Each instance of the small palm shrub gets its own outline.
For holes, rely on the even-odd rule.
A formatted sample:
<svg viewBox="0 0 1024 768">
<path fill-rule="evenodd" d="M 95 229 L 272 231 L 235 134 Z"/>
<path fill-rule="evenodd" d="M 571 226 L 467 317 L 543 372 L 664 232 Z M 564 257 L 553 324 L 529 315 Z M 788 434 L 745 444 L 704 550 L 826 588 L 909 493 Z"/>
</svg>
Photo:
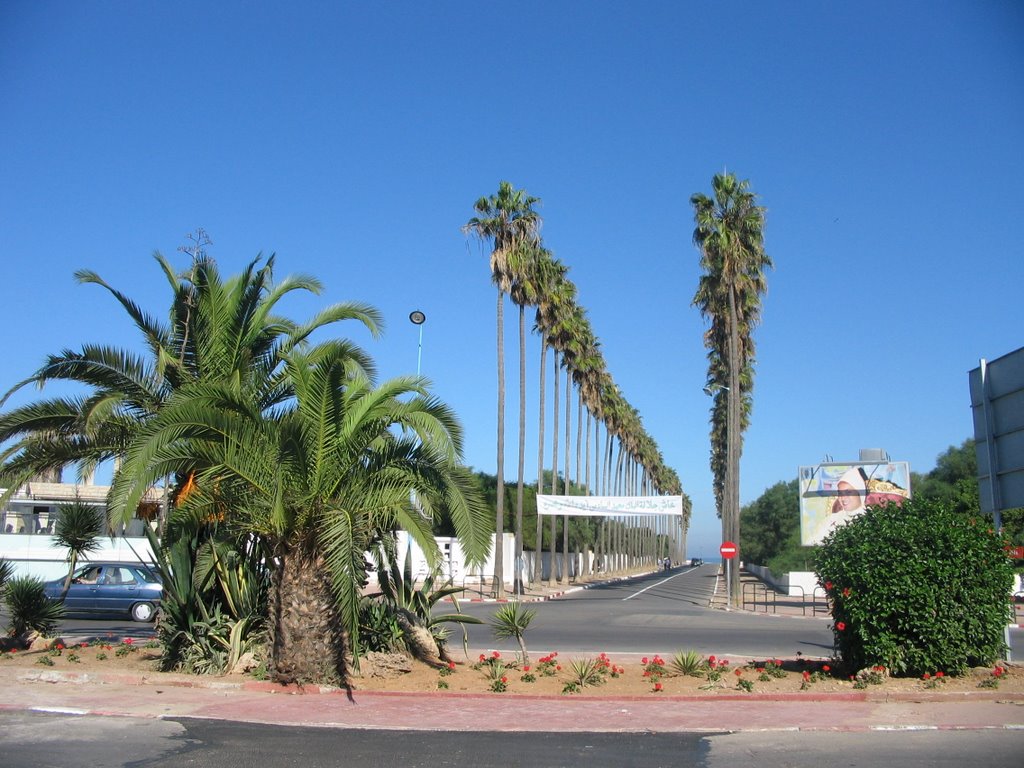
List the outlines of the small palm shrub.
<svg viewBox="0 0 1024 768">
<path fill-rule="evenodd" d="M 33 631 L 45 636 L 53 634 L 64 615 L 63 605 L 47 598 L 43 581 L 37 577 L 19 576 L 7 581 L 4 591 L 4 599 L 9 617 L 9 633 L 12 637 L 23 638 Z"/>
<path fill-rule="evenodd" d="M 1014 570 L 1004 548 L 1008 545 L 985 518 L 955 511 L 943 501 L 910 499 L 900 505 L 875 506 L 828 536 L 817 554 L 815 571 L 831 602 L 837 651 L 848 668 L 858 670 L 879 665 L 896 675 L 917 677 L 937 669 L 960 675 L 970 667 L 990 665 L 1005 652 L 1003 632 L 1009 617 L 1009 597 Z"/>
<path fill-rule="evenodd" d="M 491 621 L 492 630 L 495 638 L 499 640 L 513 638 L 519 643 L 523 663 L 529 663 L 529 659 L 525 639 L 525 633 L 536 614 L 535 610 L 527 608 L 518 602 L 512 602 L 503 605 L 496 611 Z"/>
</svg>

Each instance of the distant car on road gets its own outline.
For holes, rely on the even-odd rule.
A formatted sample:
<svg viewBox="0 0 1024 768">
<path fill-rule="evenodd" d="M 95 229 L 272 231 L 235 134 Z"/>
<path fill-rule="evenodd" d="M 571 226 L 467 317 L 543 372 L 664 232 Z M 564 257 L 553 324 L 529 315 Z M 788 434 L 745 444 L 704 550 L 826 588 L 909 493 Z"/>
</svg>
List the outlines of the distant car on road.
<svg viewBox="0 0 1024 768">
<path fill-rule="evenodd" d="M 692 558 L 690 563 L 692 567 L 700 566 L 703 565 L 703 560 L 700 558 Z"/>
<path fill-rule="evenodd" d="M 138 563 L 101 563 L 91 562 L 76 569 L 72 576 L 72 581 L 64 603 L 65 610 L 70 614 L 81 613 L 97 614 L 128 613 L 134 621 L 145 622 L 154 620 L 162 597 L 162 585 L 156 573 L 145 565 Z M 64 587 L 65 577 L 44 583 L 46 595 L 52 599 L 58 599 Z"/>
</svg>

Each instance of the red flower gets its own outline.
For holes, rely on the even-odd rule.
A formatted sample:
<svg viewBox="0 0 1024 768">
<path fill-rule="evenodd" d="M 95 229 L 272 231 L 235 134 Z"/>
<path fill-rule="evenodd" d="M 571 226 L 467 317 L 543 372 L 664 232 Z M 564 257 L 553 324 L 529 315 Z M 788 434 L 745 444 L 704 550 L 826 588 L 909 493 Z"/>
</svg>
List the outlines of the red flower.
<svg viewBox="0 0 1024 768">
<path fill-rule="evenodd" d="M 735 674 L 737 677 L 741 676 L 743 672 L 742 668 L 736 668 L 735 670 Z"/>
<path fill-rule="evenodd" d="M 720 663 L 721 666 L 728 666 L 729 664 L 729 660 L 725 659 L 723 659 Z"/>
<path fill-rule="evenodd" d="M 937 671 L 935 676 L 938 678 L 943 678 L 944 676 L 944 672 L 942 671 Z"/>
<path fill-rule="evenodd" d="M 835 626 L 838 631 L 843 631 L 846 629 L 846 625 L 844 622 L 840 621 L 841 622 L 837 622 Z"/>
<path fill-rule="evenodd" d="M 562 667 L 560 665 L 556 665 L 556 671 L 561 671 Z"/>
<path fill-rule="evenodd" d="M 925 681 L 926 680 L 930 679 L 931 675 L 929 674 L 931 673 L 925 672 L 922 677 Z"/>
<path fill-rule="evenodd" d="M 453 670 L 456 666 L 455 662 L 451 661 L 448 664 L 448 668 Z"/>
<path fill-rule="evenodd" d="M 826 590 L 831 591 L 833 586 L 832 582 L 831 581 L 827 581 L 824 586 Z"/>
<path fill-rule="evenodd" d="M 760 674 L 764 673 L 765 672 L 765 668 L 763 667 L 757 667 L 755 671 Z"/>
<path fill-rule="evenodd" d="M 659 681 L 659 683 L 655 683 L 654 688 L 655 691 L 661 691 L 662 689 L 662 685 Z"/>
<path fill-rule="evenodd" d="M 507 677 L 503 676 L 501 679 L 502 684 L 503 683 L 507 683 Z"/>
<path fill-rule="evenodd" d="M 496 651 L 493 651 L 492 653 L 492 657 L 495 658 L 495 659 L 500 658 L 500 652 Z"/>
<path fill-rule="evenodd" d="M 716 656 L 712 655 L 708 657 L 708 662 L 713 665 L 714 664 L 716 660 Z"/>
<path fill-rule="evenodd" d="M 852 593 L 851 592 L 850 588 L 846 587 L 848 588 L 844 588 L 842 593 L 844 597 L 848 597 Z"/>
<path fill-rule="evenodd" d="M 480 654 L 479 659 L 480 662 L 484 662 L 486 659 L 485 655 L 484 654 Z"/>
<path fill-rule="evenodd" d="M 123 641 L 124 643 L 129 645 L 133 644 L 133 639 L 131 638 L 125 638 Z"/>
<path fill-rule="evenodd" d="M 55 647 L 56 647 L 57 650 L 62 650 L 66 647 L 61 643 L 57 643 Z"/>
<path fill-rule="evenodd" d="M 648 657 L 643 657 L 642 660 L 641 660 L 644 665 L 648 664 Z"/>
<path fill-rule="evenodd" d="M 802 674 L 804 680 L 806 681 L 810 679 L 810 673 L 808 670 L 804 670 Z"/>
<path fill-rule="evenodd" d="M 530 665 L 524 665 L 523 668 L 523 672 L 529 672 L 530 670 Z"/>
<path fill-rule="evenodd" d="M 824 672 L 828 672 L 831 670 L 830 666 L 826 664 L 827 665 L 823 665 L 822 669 Z"/>
</svg>

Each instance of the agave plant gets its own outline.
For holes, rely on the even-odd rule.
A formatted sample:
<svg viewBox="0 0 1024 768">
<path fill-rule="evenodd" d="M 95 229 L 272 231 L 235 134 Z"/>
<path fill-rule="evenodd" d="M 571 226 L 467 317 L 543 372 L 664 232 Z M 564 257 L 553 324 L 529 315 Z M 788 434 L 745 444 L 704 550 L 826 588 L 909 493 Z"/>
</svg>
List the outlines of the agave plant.
<svg viewBox="0 0 1024 768">
<path fill-rule="evenodd" d="M 6 583 L 14 576 L 14 568 L 13 564 L 3 558 L 0 558 L 0 597 L 2 597 Z"/>
<path fill-rule="evenodd" d="M 706 662 L 703 656 L 695 651 L 684 651 L 680 650 L 672 658 L 671 665 L 674 672 L 679 675 L 685 676 L 702 677 L 707 668 Z"/>
<path fill-rule="evenodd" d="M 23 643 L 31 631 L 44 636 L 53 635 L 59 622 L 64 616 L 63 604 L 46 598 L 44 582 L 39 578 L 27 576 L 20 576 L 8 580 L 4 590 L 4 599 L 10 619 L 8 634 Z"/>
<path fill-rule="evenodd" d="M 455 595 L 463 590 L 453 585 L 452 578 L 443 580 L 439 569 L 432 570 L 418 587 L 412 571 L 411 548 L 407 549 L 403 569 L 398 567 L 393 538 L 385 537 L 375 552 L 380 591 L 378 595 L 393 612 L 404 636 L 407 649 L 420 660 L 433 664 L 440 660 L 448 660 L 445 648 L 447 636 L 446 624 L 483 624 L 480 619 L 462 614 Z M 436 603 L 451 597 L 455 613 L 434 614 Z M 463 645 L 468 648 L 468 639 L 463 625 Z"/>
</svg>

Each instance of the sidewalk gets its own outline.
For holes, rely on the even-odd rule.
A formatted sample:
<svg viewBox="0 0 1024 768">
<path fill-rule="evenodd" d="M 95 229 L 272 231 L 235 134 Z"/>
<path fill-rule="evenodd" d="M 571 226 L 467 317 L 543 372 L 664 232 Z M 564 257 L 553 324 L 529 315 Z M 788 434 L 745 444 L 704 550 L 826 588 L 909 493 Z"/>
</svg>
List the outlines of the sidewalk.
<svg viewBox="0 0 1024 768">
<path fill-rule="evenodd" d="M 592 694 L 553 697 L 493 694 L 365 692 L 313 687 L 284 687 L 261 681 L 150 673 L 114 673 L 88 674 L 0 667 L 0 710 L 26 710 L 146 718 L 198 718 L 286 725 L 405 730 L 555 732 L 718 732 L 931 730 L 946 729 L 1024 729 L 1024 695 L 995 690 L 967 693 L 854 691 L 831 693 L 802 692 L 777 694 L 723 693 L 712 696 L 669 696 L 611 697 Z M 777 598 L 771 604 L 776 615 L 815 618 L 796 601 Z M 521 599 L 543 600 L 587 584 L 530 589 Z M 724 609 L 724 583 L 721 579 L 712 604 Z M 828 620 L 819 611 L 817 620 Z"/>
<path fill-rule="evenodd" d="M 0 669 L 0 685 L 4 691 L 1 709 L 148 718 L 200 718 L 270 724 L 406 730 L 628 732 L 844 731 L 964 729 L 1024 729 L 1024 697 L 1015 698 L 997 691 L 958 696 L 917 692 L 908 696 L 873 696 L 866 691 L 820 695 L 803 693 L 766 696 L 754 694 L 727 694 L 710 697 L 660 697 L 610 698 L 598 696 L 568 696 L 548 697 L 435 693 L 414 694 L 287 688 L 257 681 L 239 683 L 176 675 L 138 675 L 108 674 L 83 676 L 70 673 Z"/>
</svg>

